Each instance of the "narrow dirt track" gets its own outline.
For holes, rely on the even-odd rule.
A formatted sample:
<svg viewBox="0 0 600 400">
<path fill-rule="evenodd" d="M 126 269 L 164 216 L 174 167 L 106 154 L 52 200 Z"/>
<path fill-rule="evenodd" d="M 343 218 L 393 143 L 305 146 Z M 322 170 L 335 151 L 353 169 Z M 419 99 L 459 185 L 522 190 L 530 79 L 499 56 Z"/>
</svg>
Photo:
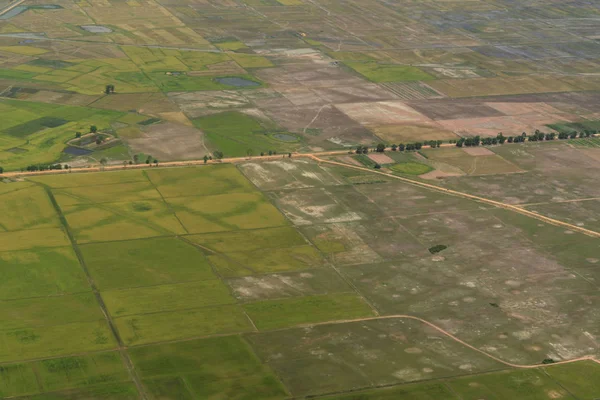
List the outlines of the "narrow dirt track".
<svg viewBox="0 0 600 400">
<path fill-rule="evenodd" d="M 531 369 L 556 365 L 567 364 L 585 360 L 589 360 L 600 364 L 600 361 L 593 356 L 585 356 L 569 360 L 561 361 L 550 364 L 539 364 L 523 365 L 511 363 L 503 360 L 475 347 L 453 335 L 447 331 L 428 321 L 421 318 L 409 315 L 399 314 L 395 315 L 379 316 L 347 320 L 340 320 L 330 321 L 319 323 L 300 325 L 309 327 L 328 325 L 334 325 L 347 323 L 373 321 L 389 319 L 406 319 L 415 320 L 434 329 L 444 335 L 458 343 L 491 359 L 504 365 L 515 368 L 524 369 Z"/>
<path fill-rule="evenodd" d="M 334 161 L 321 159 L 316 155 L 310 154 L 308 156 L 317 162 L 335 165 L 365 171 L 372 173 L 381 175 L 417 186 L 426 188 L 456 196 L 465 198 L 492 205 L 496 207 L 506 209 L 550 224 L 556 226 L 564 227 L 570 230 L 579 232 L 592 237 L 600 238 L 600 233 L 558 220 L 544 216 L 534 212 L 525 209 L 521 207 L 462 192 L 457 191 L 419 181 L 390 174 L 384 172 L 376 171 L 366 168 Z"/>
</svg>

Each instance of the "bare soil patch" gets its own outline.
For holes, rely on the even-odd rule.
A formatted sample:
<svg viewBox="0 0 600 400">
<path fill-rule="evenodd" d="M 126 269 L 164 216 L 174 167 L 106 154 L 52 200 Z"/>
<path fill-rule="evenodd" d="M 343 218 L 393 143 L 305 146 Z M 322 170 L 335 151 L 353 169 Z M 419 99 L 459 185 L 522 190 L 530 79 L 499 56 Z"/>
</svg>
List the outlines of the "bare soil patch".
<svg viewBox="0 0 600 400">
<path fill-rule="evenodd" d="M 372 160 L 379 164 L 391 164 L 395 163 L 395 161 L 387 155 L 379 153 L 380 154 L 370 154 L 368 157 Z"/>
<path fill-rule="evenodd" d="M 203 133 L 197 129 L 187 126 L 170 122 L 149 126 L 139 138 L 125 139 L 134 153 L 140 153 L 149 154 L 161 161 L 193 159 L 199 159 L 208 153 L 203 141 Z"/>
</svg>

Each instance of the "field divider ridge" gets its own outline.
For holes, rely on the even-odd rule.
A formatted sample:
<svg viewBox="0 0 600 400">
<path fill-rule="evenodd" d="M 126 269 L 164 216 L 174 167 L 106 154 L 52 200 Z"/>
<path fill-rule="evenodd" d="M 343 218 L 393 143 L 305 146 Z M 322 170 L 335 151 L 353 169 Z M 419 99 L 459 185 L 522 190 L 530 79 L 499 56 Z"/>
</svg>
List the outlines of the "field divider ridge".
<svg viewBox="0 0 600 400">
<path fill-rule="evenodd" d="M 63 213 L 50 188 L 44 185 L 44 188 L 54 208 L 58 215 L 62 225 L 81 266 L 85 274 L 93 293 L 111 331 L 116 340 L 119 347 L 118 349 L 124 363 L 142 399 L 147 400 L 147 396 L 140 378 L 135 370 L 135 368 L 117 328 L 112 319 L 104 301 L 86 264 L 81 251 L 72 233 L 67 220 Z"/>
</svg>

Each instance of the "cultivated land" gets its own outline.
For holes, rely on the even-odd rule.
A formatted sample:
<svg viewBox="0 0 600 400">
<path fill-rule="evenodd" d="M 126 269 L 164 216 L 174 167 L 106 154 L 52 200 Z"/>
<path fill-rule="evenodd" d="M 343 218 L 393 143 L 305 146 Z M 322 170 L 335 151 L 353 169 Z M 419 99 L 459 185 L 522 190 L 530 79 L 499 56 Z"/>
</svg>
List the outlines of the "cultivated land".
<svg viewBox="0 0 600 400">
<path fill-rule="evenodd" d="M 222 152 L 227 158 L 271 152 L 309 152 L 368 145 L 456 139 L 472 136 L 518 135 L 522 132 L 600 129 L 600 81 L 597 75 L 600 63 L 596 18 L 600 13 L 598 4 L 575 0 L 564 4 L 542 0 L 514 2 L 505 0 L 473 1 L 393 2 L 351 1 L 342 5 L 326 0 L 221 0 L 193 1 L 135 0 L 127 1 L 30 0 L 0 4 L 0 70 L 0 166 L 7 170 L 18 170 L 27 166 L 60 162 L 74 166 L 129 161 L 199 159 Z M 500 160 L 480 159 L 475 169 L 468 160 L 436 175 L 451 173 L 486 174 Z M 91 124 L 115 140 L 96 144 L 69 143 L 77 132 L 87 133 Z"/>
<path fill-rule="evenodd" d="M 288 399 L 309 396 L 328 399 L 594 399 L 598 396 L 600 320 L 596 308 L 600 239 L 579 232 L 579 227 L 598 232 L 595 185 L 597 164 L 590 163 L 599 149 L 579 144 L 551 143 L 493 147 L 482 154 L 456 149 L 469 158 L 497 157 L 503 163 L 489 163 L 489 175 L 462 174 L 432 185 L 410 173 L 436 158 L 454 164 L 453 149 L 432 149 L 423 160 L 412 154 L 385 152 L 395 168 L 377 174 L 354 164 L 337 164 L 338 155 L 318 162 L 295 157 L 183 168 L 150 168 L 104 172 L 38 176 L 0 184 L 3 203 L 0 267 L 3 276 L 0 318 L 5 321 L 0 332 L 0 392 L 3 397 L 46 399 Z M 469 193 L 522 207 L 523 213 L 468 198 Z M 18 210 L 24 203 L 37 205 L 30 215 Z M 524 181 L 538 183 L 533 191 L 521 190 Z M 454 196 L 443 192 L 445 186 L 457 191 Z M 540 218 L 523 215 L 529 210 L 537 212 Z M 506 174 L 507 164 L 520 171 Z M 558 188 L 569 198 L 550 193 Z M 572 230 L 555 224 L 565 220 Z M 556 219 L 544 223 L 542 215 Z"/>
<path fill-rule="evenodd" d="M 309 0 L 89 0 L 0 1 L 0 166 L 5 170 L 0 185 L 0 398 L 28 400 L 222 399 L 451 400 L 557 399 L 594 400 L 600 397 L 600 137 L 461 148 L 446 143 L 464 137 L 518 136 L 535 131 L 562 133 L 600 129 L 600 81 L 599 6 L 593 2 L 530 0 L 396 2 Z M 447 142 L 440 148 L 354 155 L 356 146 L 433 141 Z M 19 174 L 26 167 L 66 162 L 74 168 L 61 174 Z M 223 152 L 225 162 L 202 162 Z"/>
</svg>

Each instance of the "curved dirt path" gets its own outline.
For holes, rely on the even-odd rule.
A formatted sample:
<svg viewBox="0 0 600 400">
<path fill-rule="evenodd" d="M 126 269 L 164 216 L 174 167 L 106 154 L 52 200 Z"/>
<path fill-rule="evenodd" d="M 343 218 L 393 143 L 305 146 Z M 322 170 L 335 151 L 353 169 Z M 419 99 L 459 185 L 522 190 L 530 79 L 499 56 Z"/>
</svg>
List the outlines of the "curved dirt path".
<svg viewBox="0 0 600 400">
<path fill-rule="evenodd" d="M 328 321 L 319 323 L 307 324 L 294 327 L 295 328 L 306 326 L 312 326 L 333 325 L 346 323 L 372 321 L 390 319 L 408 319 L 417 321 L 434 329 L 447 337 L 460 344 L 497 362 L 510 367 L 522 369 L 531 369 L 556 365 L 567 364 L 587 360 L 589 360 L 600 364 L 600 361 L 593 356 L 585 356 L 569 360 L 555 362 L 550 364 L 537 364 L 525 365 L 510 363 L 484 351 L 464 341 L 438 326 L 428 321 L 421 318 L 409 315 L 398 314 L 396 315 L 378 316 L 354 319 L 346 320 L 340 320 Z"/>
<path fill-rule="evenodd" d="M 550 224 L 556 226 L 564 227 L 570 230 L 579 232 L 592 237 L 600 238 L 600 232 L 598 232 L 584 228 L 562 221 L 547 217 L 531 211 L 527 210 L 522 207 L 509 204 L 462 192 L 407 178 L 358 166 L 346 164 L 340 162 L 329 160 L 325 160 L 314 154 L 309 154 L 308 157 L 320 163 L 325 163 L 359 170 L 381 175 L 407 183 L 452 195 L 465 198 L 492 205 L 496 207 L 506 209 Z"/>
</svg>

